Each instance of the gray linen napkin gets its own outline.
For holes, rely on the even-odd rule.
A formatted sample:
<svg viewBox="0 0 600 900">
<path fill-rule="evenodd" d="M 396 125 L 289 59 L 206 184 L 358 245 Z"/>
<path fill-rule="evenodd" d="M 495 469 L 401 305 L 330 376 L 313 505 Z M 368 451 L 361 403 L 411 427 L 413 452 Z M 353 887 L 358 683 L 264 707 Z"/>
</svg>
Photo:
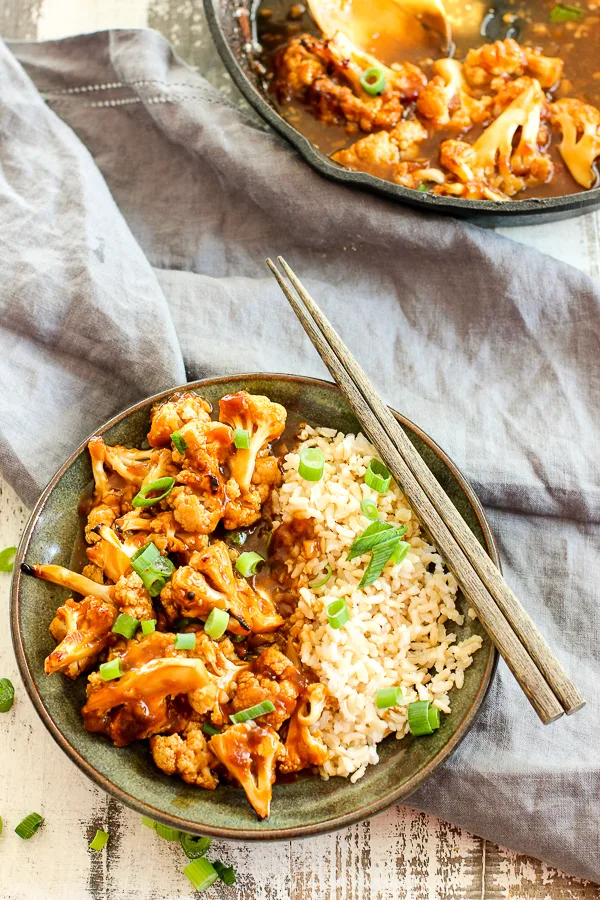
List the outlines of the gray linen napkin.
<svg viewBox="0 0 600 900">
<path fill-rule="evenodd" d="M 544 729 L 502 663 L 478 722 L 449 763 L 411 798 L 411 803 L 511 848 L 543 858 L 571 873 L 600 881 L 599 566 L 600 473 L 597 404 L 600 385 L 600 287 L 576 270 L 498 236 L 449 219 L 426 216 L 320 179 L 288 148 L 176 59 L 163 39 L 152 31 L 115 31 L 42 44 L 17 44 L 1 49 L 0 146 L 0 463 L 3 473 L 29 504 L 69 451 L 101 422 L 134 400 L 184 380 L 212 374 L 264 370 L 324 375 L 323 367 L 264 266 L 264 256 L 283 253 L 301 275 L 388 401 L 421 425 L 446 448 L 477 487 L 498 538 L 506 575 L 588 698 L 586 710 Z"/>
</svg>

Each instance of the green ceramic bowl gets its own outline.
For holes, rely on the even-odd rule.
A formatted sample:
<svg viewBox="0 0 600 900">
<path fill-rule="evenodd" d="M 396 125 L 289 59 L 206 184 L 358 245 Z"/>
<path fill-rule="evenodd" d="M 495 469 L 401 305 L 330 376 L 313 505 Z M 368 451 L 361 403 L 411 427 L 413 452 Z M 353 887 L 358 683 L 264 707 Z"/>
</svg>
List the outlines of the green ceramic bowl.
<svg viewBox="0 0 600 900">
<path fill-rule="evenodd" d="M 459 635 L 482 634 L 484 643 L 467 672 L 463 689 L 453 693 L 452 712 L 433 736 L 414 740 L 389 738 L 381 744 L 379 765 L 369 767 L 365 776 L 353 785 L 341 778 L 306 777 L 290 784 L 275 785 L 270 819 L 260 822 L 246 801 L 242 789 L 223 784 L 214 793 L 195 788 L 161 773 L 154 765 L 146 742 L 118 749 L 102 737 L 87 733 L 79 713 L 84 701 L 85 678 L 73 683 L 60 676 L 45 677 L 42 663 L 55 644 L 47 627 L 67 593 L 62 588 L 19 574 L 20 562 L 69 565 L 81 528 L 77 502 L 92 477 L 85 441 L 56 474 L 43 493 L 27 525 L 19 550 L 12 591 L 12 629 L 14 645 L 24 683 L 37 711 L 55 740 L 87 776 L 117 799 L 152 818 L 185 831 L 233 839 L 283 839 L 335 830 L 376 814 L 414 791 L 448 758 L 472 724 L 493 676 L 496 653 L 480 624 L 467 619 Z M 336 386 L 323 381 L 283 375 L 252 374 L 196 382 L 186 385 L 215 403 L 223 394 L 243 389 L 267 395 L 309 422 L 354 432 L 359 428 L 350 408 Z M 398 415 L 405 431 L 497 565 L 497 550 L 482 509 L 471 487 L 441 449 L 415 425 Z M 114 418 L 99 430 L 108 443 L 138 445 L 147 434 L 149 410 L 153 402 L 169 395 L 170 391 L 140 403 Z"/>
</svg>

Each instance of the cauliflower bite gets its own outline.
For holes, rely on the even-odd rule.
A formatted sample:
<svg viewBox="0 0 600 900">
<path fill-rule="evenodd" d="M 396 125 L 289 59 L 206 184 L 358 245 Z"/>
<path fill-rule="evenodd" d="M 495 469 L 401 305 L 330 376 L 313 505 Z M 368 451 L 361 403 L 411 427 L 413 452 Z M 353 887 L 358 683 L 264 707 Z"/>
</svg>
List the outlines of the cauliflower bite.
<svg viewBox="0 0 600 900">
<path fill-rule="evenodd" d="M 260 818 L 265 818 L 269 815 L 272 796 L 272 786 L 275 780 L 277 759 L 282 751 L 282 745 L 277 734 L 272 728 L 260 726 L 252 721 L 234 725 L 222 733 L 211 738 L 209 748 L 225 768 L 231 777 L 243 787 L 248 799 Z"/>
<path fill-rule="evenodd" d="M 181 734 L 176 733 L 168 736 L 154 736 L 150 738 L 150 746 L 154 761 L 159 768 L 168 775 L 177 775 L 190 784 L 210 790 L 215 790 L 219 781 L 210 769 L 217 765 L 217 760 L 208 746 L 200 724 L 191 721 L 185 728 Z"/>
<path fill-rule="evenodd" d="M 111 636 L 111 630 L 118 614 L 115 607 L 93 596 L 88 596 L 78 603 L 71 597 L 56 612 L 55 617 L 50 625 L 50 632 L 59 644 L 45 660 L 45 672 L 48 675 L 61 670 L 69 678 L 74 679 L 95 664 L 99 654 L 107 645 Z"/>
<path fill-rule="evenodd" d="M 490 117 L 491 96 L 475 98 L 463 74 L 461 63 L 453 59 L 442 59 L 435 62 L 433 66 L 434 76 L 422 90 L 417 100 L 416 108 L 418 113 L 436 128 L 446 127 L 456 132 L 466 131 L 475 124 L 481 123 Z"/>
<path fill-rule="evenodd" d="M 231 704 L 233 714 L 267 700 L 271 701 L 275 707 L 275 711 L 260 717 L 262 724 L 268 725 L 277 730 L 290 717 L 296 706 L 296 702 L 302 686 L 299 672 L 287 657 L 275 647 L 269 647 L 251 664 L 250 669 L 241 672 L 237 680 L 237 689 Z"/>
<path fill-rule="evenodd" d="M 545 57 L 538 51 L 522 47 L 511 37 L 503 41 L 497 41 L 469 51 L 465 60 L 463 71 L 468 83 L 475 87 L 485 86 L 496 76 L 518 76 L 529 74 L 535 77 L 543 88 L 550 89 L 559 81 L 562 75 L 563 61 L 558 58 Z"/>
<path fill-rule="evenodd" d="M 319 683 L 315 683 L 308 686 L 299 699 L 295 710 L 290 719 L 284 751 L 279 763 L 280 771 L 287 774 L 298 771 L 310 766 L 322 766 L 329 757 L 329 751 L 323 742 L 316 725 L 325 707 L 327 694 L 325 686 Z"/>
<path fill-rule="evenodd" d="M 210 405 L 195 393 L 186 392 L 172 395 L 169 399 L 153 407 L 150 414 L 151 426 L 148 436 L 148 443 L 153 447 L 165 447 L 171 445 L 171 435 L 181 429 L 183 425 L 195 419 L 203 421 L 210 421 Z"/>
<path fill-rule="evenodd" d="M 285 429 L 287 414 L 285 408 L 263 396 L 250 394 L 244 390 L 234 394 L 227 395 L 219 401 L 219 420 L 232 428 L 247 431 L 249 438 L 249 448 L 236 448 L 227 461 L 231 474 L 239 486 L 243 494 L 250 491 L 259 452 L 271 442 L 279 438 Z"/>
<path fill-rule="evenodd" d="M 574 179 L 585 188 L 591 188 L 598 182 L 598 173 L 595 167 L 596 160 L 600 157 L 600 110 L 575 99 L 566 98 L 553 103 L 550 109 L 552 124 L 562 132 L 562 140 L 558 150 Z"/>
</svg>

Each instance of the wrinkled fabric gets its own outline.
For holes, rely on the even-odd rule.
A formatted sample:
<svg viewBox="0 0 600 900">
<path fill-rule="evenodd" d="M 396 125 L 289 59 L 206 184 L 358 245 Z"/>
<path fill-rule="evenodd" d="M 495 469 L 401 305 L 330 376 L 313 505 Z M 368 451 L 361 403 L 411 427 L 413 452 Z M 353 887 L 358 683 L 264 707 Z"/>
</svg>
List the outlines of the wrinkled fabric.
<svg viewBox="0 0 600 900">
<path fill-rule="evenodd" d="M 287 146 L 179 61 L 158 33 L 143 30 L 107 32 L 40 44 L 20 43 L 1 48 L 0 143 L 0 464 L 2 473 L 29 505 L 68 453 L 107 418 L 134 401 L 188 379 L 245 371 L 278 371 L 323 376 L 326 371 L 264 265 L 265 256 L 284 255 L 316 297 L 386 399 L 429 432 L 459 464 L 482 498 L 498 540 L 506 575 L 587 697 L 584 711 L 543 728 L 502 662 L 478 721 L 451 760 L 410 799 L 412 804 L 511 848 L 537 856 L 573 874 L 600 881 L 599 569 L 600 471 L 598 402 L 600 383 L 600 285 L 578 271 L 512 241 L 452 219 L 429 216 L 321 179 Z"/>
</svg>

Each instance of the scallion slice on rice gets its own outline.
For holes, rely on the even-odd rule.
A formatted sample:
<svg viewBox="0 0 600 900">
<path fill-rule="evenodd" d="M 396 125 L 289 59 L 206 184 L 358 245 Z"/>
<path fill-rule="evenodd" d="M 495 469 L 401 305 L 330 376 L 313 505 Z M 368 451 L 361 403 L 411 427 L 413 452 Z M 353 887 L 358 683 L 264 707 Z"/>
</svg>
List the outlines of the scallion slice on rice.
<svg viewBox="0 0 600 900">
<path fill-rule="evenodd" d="M 376 705 L 378 709 L 384 709 L 399 705 L 402 699 L 402 689 L 398 686 L 395 687 L 383 688 L 377 691 L 376 698 Z"/>
<path fill-rule="evenodd" d="M 349 612 L 346 601 L 343 597 L 339 599 L 335 600 L 328 605 L 326 611 L 328 621 L 331 628 L 338 629 L 348 622 L 350 618 Z"/>
<path fill-rule="evenodd" d="M 429 700 L 424 701 L 417 701 L 409 704 L 408 709 L 408 723 L 411 733 L 415 736 L 429 735 L 439 728 L 440 724 L 440 713 L 438 708 L 432 706 Z"/>
<path fill-rule="evenodd" d="M 309 587 L 313 589 L 319 588 L 325 585 L 329 581 L 333 574 L 332 567 L 328 564 L 326 568 L 326 572 L 311 582 L 309 582 Z"/>
</svg>

